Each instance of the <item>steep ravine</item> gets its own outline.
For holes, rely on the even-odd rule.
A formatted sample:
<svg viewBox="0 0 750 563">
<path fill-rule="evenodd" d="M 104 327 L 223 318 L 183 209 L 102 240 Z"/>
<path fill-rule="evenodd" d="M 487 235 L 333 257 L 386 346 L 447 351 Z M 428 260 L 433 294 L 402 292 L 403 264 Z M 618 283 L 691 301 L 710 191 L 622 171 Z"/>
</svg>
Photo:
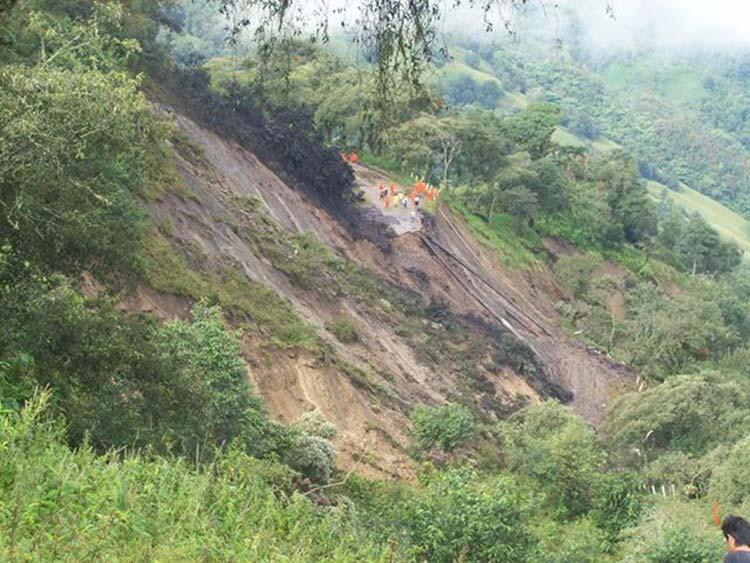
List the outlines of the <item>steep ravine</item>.
<svg viewBox="0 0 750 563">
<path fill-rule="evenodd" d="M 360 470 L 377 475 L 407 477 L 412 474 L 406 450 L 408 443 L 407 419 L 410 408 L 418 402 L 438 403 L 457 400 L 469 403 L 491 420 L 522 405 L 552 396 L 570 400 L 573 407 L 593 424 L 599 423 L 609 400 L 634 383 L 634 373 L 567 337 L 557 326 L 554 305 L 560 294 L 548 271 L 516 271 L 502 267 L 493 252 L 476 243 L 460 220 L 443 207 L 420 231 L 391 237 L 387 248 L 354 237 L 327 213 L 282 181 L 249 152 L 179 114 L 174 114 L 177 131 L 184 144 L 176 149 L 179 176 L 188 194 L 168 193 L 148 204 L 155 225 L 168 225 L 165 236 L 174 250 L 187 258 L 191 267 L 207 272 L 231 268 L 252 281 L 272 289 L 290 303 L 295 313 L 315 328 L 327 352 L 323 355 L 300 349 L 281 349 L 253 330 L 244 331 L 245 355 L 255 388 L 265 398 L 274 417 L 289 423 L 306 411 L 317 407 L 340 431 L 336 439 L 342 469 L 357 464 Z M 331 290 L 339 277 L 301 288 L 263 249 L 263 235 L 272 243 L 304 233 L 321 242 L 334 254 L 361 268 L 355 279 L 377 284 L 372 296 L 357 287 Z M 131 309 L 150 310 L 167 317 L 188 314 L 189 300 L 144 287 L 126 306 Z M 342 343 L 324 328 L 327 322 L 346 317 L 358 332 L 358 342 Z M 369 186 L 387 180 L 376 171 L 357 167 L 358 181 Z M 360 216 L 387 231 L 388 222 L 375 207 Z M 292 246 L 279 244 L 278 252 L 288 252 Z"/>
</svg>

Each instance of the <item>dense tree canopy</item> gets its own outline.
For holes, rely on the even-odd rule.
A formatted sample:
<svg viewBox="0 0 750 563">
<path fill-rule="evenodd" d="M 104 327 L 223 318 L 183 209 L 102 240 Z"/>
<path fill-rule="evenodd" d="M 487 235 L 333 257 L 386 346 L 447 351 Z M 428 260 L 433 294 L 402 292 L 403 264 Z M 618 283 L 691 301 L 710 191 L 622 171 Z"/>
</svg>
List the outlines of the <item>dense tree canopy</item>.
<svg viewBox="0 0 750 563">
<path fill-rule="evenodd" d="M 46 20 L 47 16 L 32 11 L 26 32 L 40 43 L 29 55 L 32 65 L 8 65 L 0 68 L 0 79 L 4 85 L 0 97 L 0 199 L 4 210 L 0 224 L 0 236 L 49 267 L 71 273 L 86 269 L 109 281 L 137 272 L 144 217 L 132 195 L 146 193 L 160 178 L 169 129 L 138 90 L 139 82 L 125 71 L 131 56 L 138 52 L 138 44 L 130 39 L 120 40 L 110 35 L 107 29 L 119 30 L 123 12 L 114 7 L 100 4 L 87 21 Z"/>
<path fill-rule="evenodd" d="M 144 192 L 157 173 L 154 146 L 158 147 L 166 132 L 164 124 L 154 115 L 133 81 L 122 74 L 39 67 L 6 67 L 0 70 L 0 79 L 5 86 L 0 93 L 0 120 L 3 124 L 0 140 L 0 197 L 4 210 L 0 235 L 52 267 L 74 272 L 86 268 L 101 276 L 137 270 L 137 251 L 144 217 L 131 195 Z"/>
</svg>

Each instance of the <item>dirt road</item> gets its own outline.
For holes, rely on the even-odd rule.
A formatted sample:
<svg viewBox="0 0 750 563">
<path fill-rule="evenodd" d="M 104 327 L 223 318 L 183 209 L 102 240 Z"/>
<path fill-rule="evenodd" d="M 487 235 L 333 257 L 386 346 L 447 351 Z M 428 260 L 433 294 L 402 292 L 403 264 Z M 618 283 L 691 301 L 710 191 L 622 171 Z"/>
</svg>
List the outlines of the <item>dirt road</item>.
<svg viewBox="0 0 750 563">
<path fill-rule="evenodd" d="M 416 208 L 410 200 L 406 208 L 401 205 L 391 205 L 387 208 L 384 200 L 379 197 L 380 187 L 384 185 L 389 186 L 391 182 L 390 178 L 368 166 L 359 164 L 354 164 L 353 168 L 357 177 L 359 187 L 363 190 L 365 201 L 363 205 L 373 207 L 373 212 L 367 215 L 369 219 L 387 224 L 397 236 L 420 231 L 422 224 L 420 210 Z M 406 196 L 410 193 L 412 187 L 395 184 L 396 193 L 400 192 Z M 413 218 L 412 213 L 416 209 L 418 217 Z"/>
</svg>

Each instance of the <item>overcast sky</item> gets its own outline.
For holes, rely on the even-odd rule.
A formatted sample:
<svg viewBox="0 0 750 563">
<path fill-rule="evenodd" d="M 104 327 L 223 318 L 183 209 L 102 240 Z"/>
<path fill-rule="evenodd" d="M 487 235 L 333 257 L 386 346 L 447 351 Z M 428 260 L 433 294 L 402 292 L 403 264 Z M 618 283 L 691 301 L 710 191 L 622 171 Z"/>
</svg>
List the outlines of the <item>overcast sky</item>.
<svg viewBox="0 0 750 563">
<path fill-rule="evenodd" d="M 615 16 L 614 20 L 608 19 L 601 7 L 602 0 L 593 0 L 594 5 L 599 4 L 599 9 L 587 10 L 587 21 L 593 37 L 598 41 L 626 45 L 636 37 L 645 35 L 655 42 L 674 47 L 689 47 L 697 44 L 712 47 L 727 45 L 750 46 L 750 0 L 612 0 Z M 590 7 L 592 0 L 567 0 L 575 5 Z"/>
<path fill-rule="evenodd" d="M 540 27 L 547 28 L 550 34 L 558 33 L 565 24 L 566 7 L 574 7 L 585 24 L 588 39 L 593 47 L 631 48 L 648 45 L 684 49 L 698 47 L 739 47 L 750 48 L 750 0 L 528 0 L 526 11 L 545 13 L 544 17 L 535 21 L 530 28 L 532 34 Z M 482 11 L 478 9 L 450 9 L 455 0 L 443 0 L 443 21 L 441 27 L 445 32 L 457 31 L 486 38 Z M 352 25 L 358 13 L 359 0 L 296 0 L 293 5 L 304 13 L 312 14 L 323 6 L 330 10 L 345 8 L 345 15 L 331 13 L 331 31 L 339 29 L 342 18 Z M 491 18 L 499 35 L 505 33 L 502 18 L 515 19 L 511 11 L 503 10 Z M 608 14 L 607 5 L 613 6 L 614 18 Z M 519 26 L 518 30 L 522 40 L 523 30 Z M 546 9 L 539 9 L 542 4 Z"/>
<path fill-rule="evenodd" d="M 573 6 L 586 25 L 588 38 L 594 47 L 632 48 L 645 45 L 675 48 L 718 47 L 750 47 L 750 0 L 530 0 L 525 10 L 529 12 L 544 12 L 545 16 L 532 25 L 532 34 L 540 24 L 553 34 L 564 26 L 566 8 Z M 480 10 L 450 10 L 444 19 L 443 29 L 448 32 L 457 30 L 478 35 L 482 34 L 482 16 Z M 517 22 L 515 27 L 523 36 L 523 26 Z M 612 5 L 614 17 L 610 15 L 606 8 Z M 502 24 L 497 27 L 502 34 Z"/>
</svg>

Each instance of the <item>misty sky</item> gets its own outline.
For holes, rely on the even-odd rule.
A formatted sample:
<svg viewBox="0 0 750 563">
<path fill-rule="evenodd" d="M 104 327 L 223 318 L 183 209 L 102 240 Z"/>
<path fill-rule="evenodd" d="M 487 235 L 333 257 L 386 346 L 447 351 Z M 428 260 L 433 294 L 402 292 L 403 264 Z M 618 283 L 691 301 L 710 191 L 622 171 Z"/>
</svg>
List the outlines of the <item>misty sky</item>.
<svg viewBox="0 0 750 563">
<path fill-rule="evenodd" d="M 592 47 L 635 48 L 644 46 L 678 48 L 693 48 L 750 47 L 750 0 L 530 0 L 525 9 L 527 13 L 539 13 L 541 18 L 530 24 L 531 30 L 538 31 L 539 24 L 551 33 L 559 32 L 564 23 L 569 8 L 573 8 L 584 23 L 588 39 Z M 444 30 L 482 35 L 482 14 L 477 10 L 463 9 L 449 13 L 444 19 Z M 608 4 L 614 9 L 614 18 L 610 17 L 607 10 Z M 523 36 L 523 23 L 519 26 L 512 25 Z M 560 4 L 556 10 L 554 4 Z M 518 18 L 511 16 L 511 21 Z"/>
<path fill-rule="evenodd" d="M 566 13 L 572 7 L 584 23 L 588 45 L 595 48 L 609 48 L 667 47 L 675 49 L 737 47 L 750 48 L 750 0 L 529 0 L 526 10 L 531 13 L 538 12 L 541 19 L 534 19 L 527 31 L 533 33 L 543 26 L 551 36 L 559 33 L 565 25 Z M 439 27 L 444 31 L 465 33 L 485 38 L 482 10 L 462 8 L 458 10 L 450 9 L 455 0 L 443 0 L 443 22 Z M 340 29 L 341 18 L 350 25 L 356 20 L 358 0 L 295 0 L 295 8 L 309 14 L 324 6 L 329 10 L 344 8 L 344 15 L 331 12 L 331 30 Z M 505 18 L 516 19 L 509 11 L 504 10 L 492 18 L 499 38 L 505 33 L 501 20 Z M 613 5 L 614 18 L 608 16 L 607 5 Z M 540 4 L 546 5 L 545 11 L 539 8 Z M 518 32 L 523 37 L 522 25 Z M 558 9 L 552 7 L 559 3 Z"/>
<path fill-rule="evenodd" d="M 609 22 L 601 7 L 601 0 L 594 0 L 594 6 L 599 5 L 599 9 L 587 10 L 586 20 L 595 43 L 609 43 L 627 47 L 645 37 L 656 43 L 672 47 L 689 47 L 697 44 L 712 47 L 739 45 L 750 46 L 750 0 L 613 0 L 615 19 Z M 591 0 L 569 0 L 572 4 L 591 7 Z"/>
<path fill-rule="evenodd" d="M 647 46 L 678 48 L 693 48 L 750 47 L 750 0 L 529 0 L 525 11 L 539 13 L 541 19 L 531 24 L 531 29 L 537 29 L 540 24 L 553 34 L 563 26 L 568 8 L 574 8 L 584 23 L 590 43 L 595 47 L 633 48 Z M 483 36 L 483 26 L 481 10 L 447 10 L 442 28 L 446 31 L 457 31 Z M 608 14 L 607 5 L 613 6 L 614 18 Z M 510 13 L 505 9 L 498 17 L 507 17 Z M 444 0 L 446 7 L 452 4 L 452 0 Z M 502 34 L 503 25 L 495 25 Z M 518 31 L 522 33 L 522 24 Z M 344 0 L 327 0 L 335 2 Z"/>
</svg>

